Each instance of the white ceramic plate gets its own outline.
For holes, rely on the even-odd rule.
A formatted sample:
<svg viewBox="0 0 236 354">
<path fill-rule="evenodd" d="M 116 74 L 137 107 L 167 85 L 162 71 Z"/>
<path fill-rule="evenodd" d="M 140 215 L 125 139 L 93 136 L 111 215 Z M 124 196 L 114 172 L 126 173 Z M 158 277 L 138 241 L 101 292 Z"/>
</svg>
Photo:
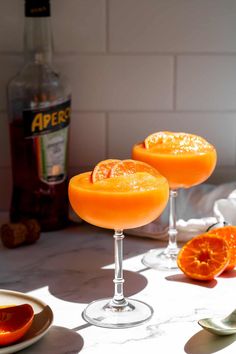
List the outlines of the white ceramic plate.
<svg viewBox="0 0 236 354">
<path fill-rule="evenodd" d="M 7 305 L 18 305 L 26 303 L 32 306 L 35 314 L 33 322 L 29 330 L 20 341 L 14 344 L 4 347 L 0 347 L 0 354 L 14 353 L 27 347 L 35 343 L 46 334 L 52 324 L 53 320 L 53 313 L 50 307 L 44 303 L 40 300 L 26 294 L 18 292 L 0 289 L 0 306 Z"/>
</svg>

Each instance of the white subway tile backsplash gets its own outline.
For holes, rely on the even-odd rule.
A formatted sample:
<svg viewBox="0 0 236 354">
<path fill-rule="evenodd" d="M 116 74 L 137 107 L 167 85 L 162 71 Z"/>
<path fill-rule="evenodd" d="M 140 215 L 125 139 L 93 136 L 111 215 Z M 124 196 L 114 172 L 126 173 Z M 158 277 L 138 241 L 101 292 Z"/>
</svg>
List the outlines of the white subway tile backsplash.
<svg viewBox="0 0 236 354">
<path fill-rule="evenodd" d="M 62 52 L 104 52 L 106 48 L 106 18 L 105 0 L 56 0 L 51 2 L 52 28 L 55 50 Z M 22 52 L 23 46 L 24 24 L 24 0 L 17 0 L 3 1 L 0 1 L 1 24 L 0 45 L 0 52 Z"/>
<path fill-rule="evenodd" d="M 130 158 L 133 144 L 143 140 L 146 136 L 154 132 L 163 130 L 180 131 L 196 134 L 204 137 L 216 147 L 218 154 L 218 165 L 235 165 L 236 149 L 235 135 L 236 129 L 236 113 L 228 114 L 223 114 L 205 113 L 201 114 L 193 113 L 147 113 L 114 113 L 109 115 L 109 129 L 108 134 L 109 138 L 108 145 L 108 155 L 112 158 Z"/>
<path fill-rule="evenodd" d="M 0 113 L 0 167 L 9 167 L 10 165 L 10 152 L 9 131 L 9 127 L 7 119 L 7 115 L 3 113 Z"/>
<path fill-rule="evenodd" d="M 236 0 L 62 0 L 51 0 L 52 10 L 52 25 L 56 54 L 54 58 L 55 66 L 68 77 L 71 83 L 73 112 L 71 125 L 69 171 L 70 175 L 87 169 L 95 165 L 100 160 L 108 158 L 130 158 L 132 145 L 154 131 L 167 130 L 191 132 L 203 136 L 216 146 L 218 153 L 218 165 L 213 177 L 217 182 L 235 179 L 236 157 Z M 23 60 L 24 0 L 1 1 L 0 10 L 2 15 L 0 37 L 0 125 L 0 210 L 8 209 L 10 201 L 11 180 L 9 136 L 8 132 L 6 88 L 8 82 L 22 66 Z"/>
<path fill-rule="evenodd" d="M 23 46 L 23 40 L 24 18 L 24 0 L 15 0 L 5 1 L 1 0 L 0 3 L 1 22 L 0 41 L 0 52 L 17 52 L 22 50 Z"/>
<path fill-rule="evenodd" d="M 6 94 L 7 90 L 7 85 L 10 79 L 12 79 L 16 74 L 21 67 L 23 62 L 22 57 L 17 55 L 0 55 L 0 66 L 1 70 L 0 77 L 0 110 L 6 110 L 7 108 L 7 98 Z"/>
<path fill-rule="evenodd" d="M 235 88 L 236 84 L 236 56 L 227 56 L 179 56 L 177 62 L 177 110 L 197 110 L 201 111 L 208 110 L 225 110 L 227 111 L 236 109 L 236 92 Z"/>
<path fill-rule="evenodd" d="M 109 27 L 110 31 L 109 40 L 110 51 L 117 52 L 219 52 L 236 52 L 236 46 L 235 36 L 236 30 L 236 4 L 235 0 L 166 0 L 109 0 Z"/>
<path fill-rule="evenodd" d="M 104 111 L 111 110 L 168 110 L 172 109 L 173 99 L 173 58 L 169 56 L 112 56 L 98 55 L 94 56 L 83 55 L 79 56 L 74 56 L 57 58 L 57 66 L 67 75 L 71 82 L 74 94 L 73 107 L 78 110 L 100 110 Z"/>
<path fill-rule="evenodd" d="M 104 52 L 106 49 L 106 17 L 105 0 L 57 0 L 52 2 L 52 19 L 54 43 L 56 51 L 65 52 Z"/>
<path fill-rule="evenodd" d="M 69 163 L 71 167 L 75 167 L 92 166 L 101 160 L 106 159 L 106 138 L 105 129 L 106 125 L 105 120 L 105 114 L 99 113 L 81 113 L 73 112 L 71 121 L 70 140 L 70 149 L 69 147 L 70 154 Z"/>
</svg>

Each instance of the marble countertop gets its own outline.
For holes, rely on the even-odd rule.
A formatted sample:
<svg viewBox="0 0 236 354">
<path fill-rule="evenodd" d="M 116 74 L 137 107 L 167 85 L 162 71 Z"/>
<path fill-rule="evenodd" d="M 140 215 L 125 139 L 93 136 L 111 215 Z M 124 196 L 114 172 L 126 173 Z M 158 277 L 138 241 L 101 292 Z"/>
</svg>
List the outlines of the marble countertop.
<svg viewBox="0 0 236 354">
<path fill-rule="evenodd" d="M 148 322 L 136 327 L 125 329 L 106 329 L 90 325 L 83 320 L 81 314 L 87 304 L 93 300 L 113 296 L 113 271 L 114 265 L 112 232 L 100 229 L 81 223 L 60 231 L 42 234 L 39 241 L 33 245 L 10 249 L 5 248 L 0 243 L 0 288 L 24 292 L 40 299 L 50 306 L 54 314 L 54 320 L 53 325 L 45 336 L 35 344 L 21 351 L 22 354 L 101 354 L 113 354 L 141 352 L 166 354 L 208 354 L 213 353 L 236 354 L 236 335 L 224 337 L 219 337 L 202 330 L 197 323 L 198 319 L 214 315 L 224 315 L 232 311 L 235 307 L 236 279 L 236 270 L 227 275 L 221 276 L 209 283 L 201 283 L 188 280 L 179 270 L 169 271 L 161 271 L 145 268 L 141 261 L 142 255 L 150 249 L 163 246 L 162 242 L 133 236 L 126 236 L 124 240 L 124 260 L 123 265 L 125 282 L 124 287 L 125 295 L 149 303 L 154 309 L 154 315 Z"/>
</svg>

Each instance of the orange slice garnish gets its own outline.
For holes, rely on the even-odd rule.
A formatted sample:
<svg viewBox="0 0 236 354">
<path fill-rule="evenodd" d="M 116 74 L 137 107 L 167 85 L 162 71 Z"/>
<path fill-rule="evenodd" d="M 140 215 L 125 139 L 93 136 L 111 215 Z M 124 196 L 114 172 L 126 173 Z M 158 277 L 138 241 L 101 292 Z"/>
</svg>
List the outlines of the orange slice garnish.
<svg viewBox="0 0 236 354">
<path fill-rule="evenodd" d="M 196 152 L 196 153 L 208 151 L 214 147 L 203 138 L 199 136 L 192 134 L 182 132 L 178 132 L 160 131 L 162 132 L 157 132 L 150 135 L 144 140 L 144 147 L 147 149 L 151 149 L 155 147 L 159 151 L 165 153 L 174 153 L 174 154 L 191 152 L 192 153 Z"/>
<path fill-rule="evenodd" d="M 32 306 L 28 304 L 19 305 L 10 307 L 0 307 L 0 346 L 3 346 L 11 344 L 19 340 L 29 329 L 33 321 L 34 316 L 34 312 Z"/>
<path fill-rule="evenodd" d="M 126 159 L 128 160 L 123 160 L 113 165 L 110 171 L 110 177 L 116 177 L 134 174 L 138 172 L 144 172 L 148 173 L 153 176 L 160 177 L 160 175 L 157 170 L 152 167 L 149 165 L 143 162 L 130 159 Z"/>
<path fill-rule="evenodd" d="M 91 177 L 91 181 L 94 183 L 101 180 L 108 178 L 110 174 L 111 169 L 116 163 L 120 161 L 121 160 L 113 159 L 108 159 L 100 162 L 95 166 L 93 171 L 92 172 Z"/>
<path fill-rule="evenodd" d="M 149 135 L 149 136 L 145 138 L 144 143 L 144 147 L 147 149 L 149 149 L 158 144 L 162 144 L 164 137 L 167 143 L 167 132 L 156 132 Z"/>
<path fill-rule="evenodd" d="M 236 265 L 236 226 L 224 226 L 226 227 L 221 227 L 214 229 L 210 230 L 209 233 L 212 234 L 217 235 L 223 238 L 228 244 L 230 252 L 230 260 L 228 265 L 225 270 L 228 271 L 234 269 L 234 268 Z"/>
<path fill-rule="evenodd" d="M 228 265 L 230 260 L 230 251 L 227 243 L 222 237 L 214 235 L 207 233 L 196 236 L 185 244 L 181 249 L 177 257 L 177 261 L 178 267 L 182 270 L 184 274 L 193 279 L 199 280 L 208 281 L 213 279 L 224 271 Z"/>
</svg>

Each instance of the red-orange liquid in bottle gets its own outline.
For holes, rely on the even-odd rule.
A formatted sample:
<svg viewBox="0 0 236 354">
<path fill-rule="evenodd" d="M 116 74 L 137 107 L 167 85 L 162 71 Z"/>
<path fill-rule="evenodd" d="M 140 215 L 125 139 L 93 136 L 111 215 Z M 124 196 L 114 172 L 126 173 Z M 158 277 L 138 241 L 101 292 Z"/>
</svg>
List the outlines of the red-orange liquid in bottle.
<svg viewBox="0 0 236 354">
<path fill-rule="evenodd" d="M 31 0 L 25 0 L 25 35 L 24 39 L 25 57 L 25 62 L 23 67 L 13 80 L 8 84 L 8 100 L 13 184 L 10 211 L 10 219 L 14 222 L 25 219 L 34 218 L 38 220 L 43 230 L 55 230 L 64 227 L 68 222 L 68 200 L 67 191 L 68 183 L 67 172 L 68 138 L 70 119 L 70 106 L 71 100 L 70 89 L 65 79 L 60 76 L 52 67 L 52 47 L 50 23 L 50 5 L 49 0 L 40 0 L 36 2 Z"/>
</svg>

